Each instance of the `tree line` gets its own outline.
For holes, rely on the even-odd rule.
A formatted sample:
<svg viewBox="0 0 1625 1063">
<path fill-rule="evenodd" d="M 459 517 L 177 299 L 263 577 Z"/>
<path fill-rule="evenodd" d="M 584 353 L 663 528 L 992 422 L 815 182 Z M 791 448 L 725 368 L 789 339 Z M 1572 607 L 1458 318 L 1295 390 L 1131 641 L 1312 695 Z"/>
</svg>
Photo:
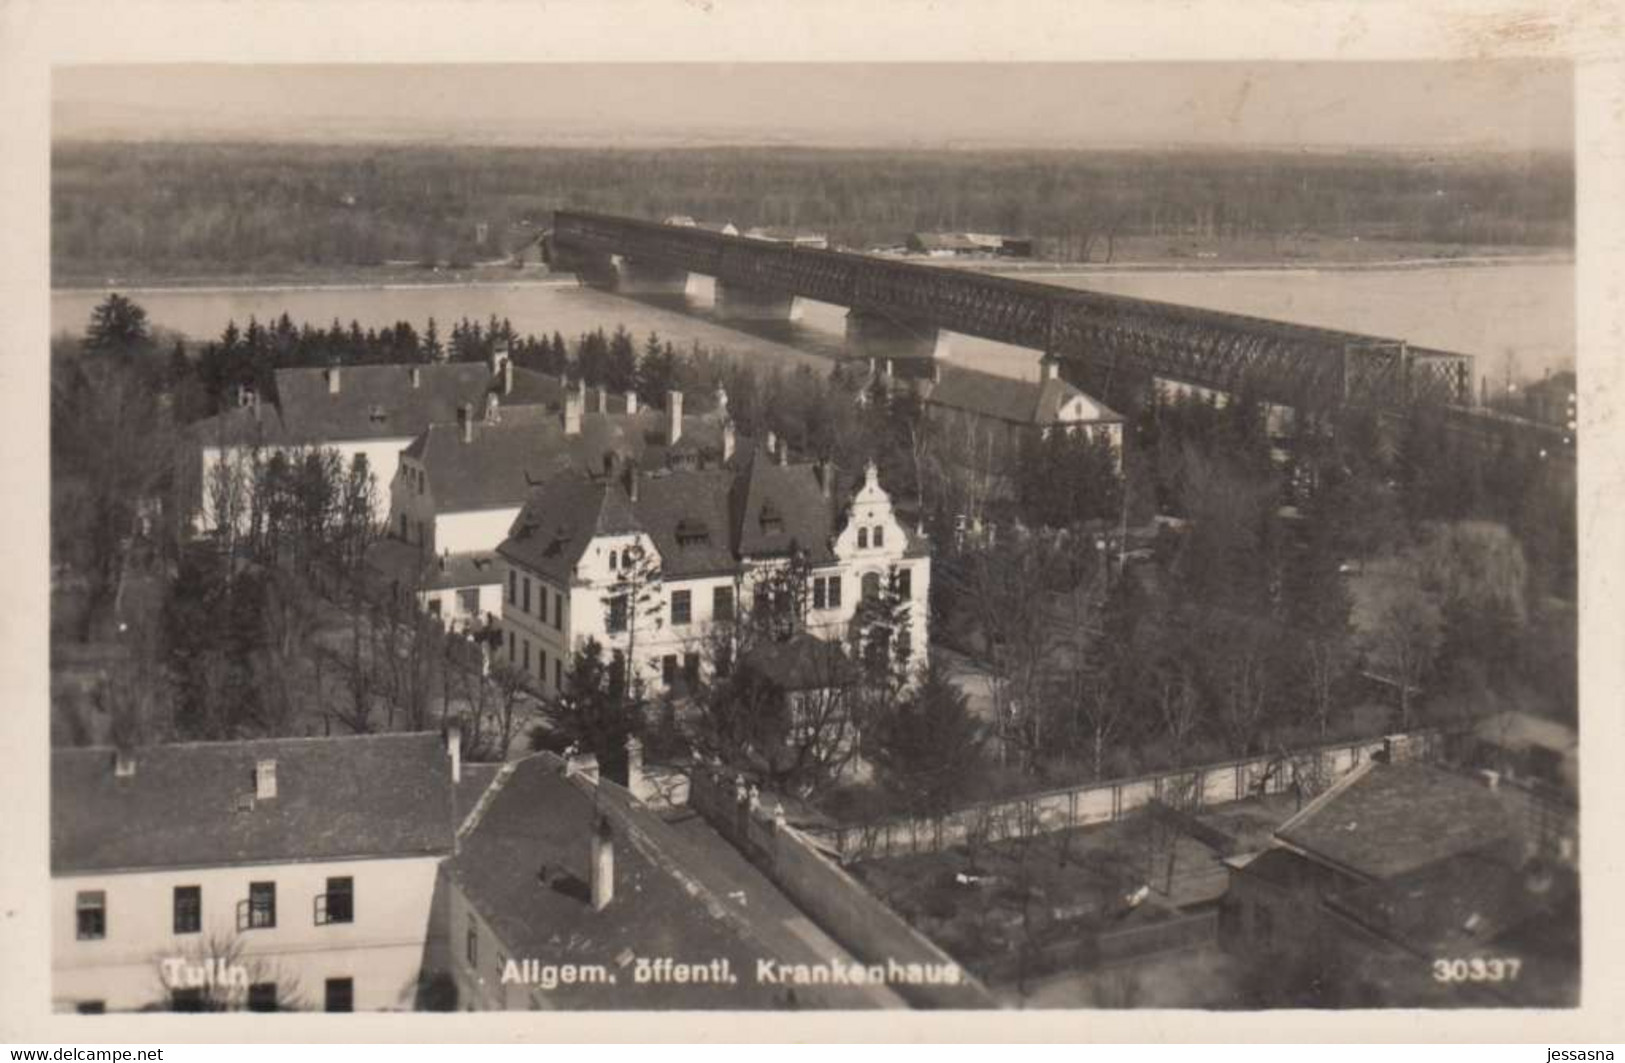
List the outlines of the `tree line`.
<svg viewBox="0 0 1625 1063">
<path fill-rule="evenodd" d="M 953 152 L 729 148 L 673 150 L 567 149 L 71 143 L 53 150 L 52 260 L 59 275 L 107 276 L 109 272 L 211 273 L 406 262 L 467 264 L 524 251 L 561 207 L 659 218 L 674 213 L 751 225 L 798 227 L 827 233 L 836 244 L 859 248 L 899 244 L 912 231 L 983 231 L 1037 236 L 1045 253 L 1069 259 L 1109 256 L 1112 243 L 1129 235 L 1169 240 L 1356 236 L 1467 245 L 1570 246 L 1573 232 L 1573 165 L 1557 155 L 1416 157 L 1368 152 L 1307 155 L 1189 150 Z"/>
</svg>

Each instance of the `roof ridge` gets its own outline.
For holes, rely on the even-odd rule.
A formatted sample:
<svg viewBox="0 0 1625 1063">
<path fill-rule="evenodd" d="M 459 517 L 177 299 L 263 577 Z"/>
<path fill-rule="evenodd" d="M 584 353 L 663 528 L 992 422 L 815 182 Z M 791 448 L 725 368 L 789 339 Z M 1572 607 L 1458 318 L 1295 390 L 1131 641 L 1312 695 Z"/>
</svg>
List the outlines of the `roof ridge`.
<svg viewBox="0 0 1625 1063">
<path fill-rule="evenodd" d="M 533 754 L 515 761 L 504 762 L 488 784 L 478 800 L 456 829 L 456 838 L 460 840 L 477 828 L 492 803 L 514 773 L 517 765 L 538 754 Z"/>
<path fill-rule="evenodd" d="M 1313 815 L 1318 814 L 1324 807 L 1373 770 L 1378 761 L 1368 759 L 1363 763 L 1352 769 L 1325 791 L 1314 798 L 1273 832 L 1277 838 L 1284 838 L 1285 834 Z"/>
</svg>

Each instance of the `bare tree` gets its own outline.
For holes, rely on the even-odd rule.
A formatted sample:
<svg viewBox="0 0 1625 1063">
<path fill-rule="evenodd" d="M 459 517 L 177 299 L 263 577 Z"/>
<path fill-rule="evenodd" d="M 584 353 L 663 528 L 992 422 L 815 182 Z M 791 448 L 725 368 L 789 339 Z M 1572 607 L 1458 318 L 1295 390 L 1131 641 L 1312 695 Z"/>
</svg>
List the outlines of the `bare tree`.
<svg viewBox="0 0 1625 1063">
<path fill-rule="evenodd" d="M 1378 613 L 1374 625 L 1364 640 L 1370 666 L 1378 677 L 1391 683 L 1396 687 L 1401 726 L 1410 726 L 1413 696 L 1420 688 L 1420 683 L 1436 658 L 1442 638 L 1442 619 L 1439 607 L 1430 595 L 1415 585 L 1408 584 L 1395 588 Z"/>
<path fill-rule="evenodd" d="M 268 958 L 249 954 L 240 935 L 209 934 L 195 943 L 154 956 L 153 964 L 158 988 L 152 1010 L 221 1012 L 246 1010 L 295 1011 L 307 1008 L 297 975 Z"/>
</svg>

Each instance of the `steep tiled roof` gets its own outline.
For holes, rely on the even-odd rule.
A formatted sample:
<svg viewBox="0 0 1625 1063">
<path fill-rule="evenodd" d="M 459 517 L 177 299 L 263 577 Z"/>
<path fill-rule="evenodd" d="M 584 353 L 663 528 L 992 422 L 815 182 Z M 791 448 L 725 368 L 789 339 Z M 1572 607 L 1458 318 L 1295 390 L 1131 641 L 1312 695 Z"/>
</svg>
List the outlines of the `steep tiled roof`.
<svg viewBox="0 0 1625 1063">
<path fill-rule="evenodd" d="M 338 369 L 338 392 L 330 392 L 327 368 L 288 368 L 276 370 L 277 418 L 283 442 L 292 445 L 413 437 L 435 422 L 456 422 L 460 404 L 471 404 L 477 416 L 483 412 L 488 392 L 500 391 L 501 383 L 485 363 L 468 362 L 439 364 L 344 366 Z M 562 403 L 563 386 L 556 378 L 515 367 L 512 391 L 499 397 L 504 406 L 558 406 Z M 243 415 L 236 408 L 204 421 L 195 430 L 204 441 L 220 432 L 216 420 L 241 423 Z M 418 372 L 418 386 L 412 385 L 412 369 Z"/>
<path fill-rule="evenodd" d="M 1421 763 L 1378 764 L 1349 776 L 1303 809 L 1276 832 L 1279 839 L 1313 857 L 1371 879 L 1389 879 L 1443 858 L 1489 846 L 1514 835 L 1516 824 L 1508 808 L 1484 783 Z"/>
<path fill-rule="evenodd" d="M 421 733 L 327 738 L 273 739 L 144 747 L 134 751 L 134 774 L 116 776 L 114 751 L 109 748 L 57 749 L 51 754 L 52 873 L 444 854 L 451 850 L 454 831 L 450 761 L 440 735 Z M 275 760 L 276 797 L 254 800 L 256 763 Z"/>
<path fill-rule="evenodd" d="M 778 464 L 763 451 L 753 450 L 743 463 L 730 496 L 730 515 L 735 530 L 737 551 L 744 556 L 787 556 L 793 545 L 802 549 L 814 565 L 834 560 L 830 541 L 835 531 L 836 511 L 831 499 L 824 496 L 814 464 Z"/>
<path fill-rule="evenodd" d="M 556 759 L 540 754 L 518 762 L 501 779 L 447 869 L 483 919 L 514 957 L 545 957 L 548 964 L 601 964 L 616 974 L 617 984 L 576 983 L 548 990 L 548 999 L 561 1009 L 616 1008 L 744 1008 L 772 1006 L 781 990 L 756 982 L 755 960 L 769 954 L 750 930 L 751 910 L 702 891 L 697 879 L 661 841 L 665 826 L 647 813 L 615 799 L 595 800 L 593 793 L 562 775 Z M 687 964 L 727 959 L 738 984 L 635 982 L 633 958 L 668 958 Z M 590 902 L 590 845 L 600 816 L 608 817 L 612 833 L 614 895 L 606 907 L 595 911 Z"/>
<path fill-rule="evenodd" d="M 646 469 L 663 468 L 677 453 L 711 461 L 720 459 L 723 427 L 715 416 L 686 415 L 677 449 L 668 446 L 668 415 L 648 408 L 637 413 L 583 414 L 579 433 L 567 435 L 561 415 L 535 407 L 502 412 L 497 423 L 475 423 L 471 440 L 465 444 L 459 424 L 433 424 L 403 452 L 425 466 L 438 511 L 443 512 L 522 504 L 531 488 L 565 469 L 602 471 L 607 453 L 635 460 Z"/>
<path fill-rule="evenodd" d="M 1119 422 L 1122 417 L 1060 378 L 1041 381 L 1027 381 L 947 364 L 938 367 L 938 379 L 927 387 L 924 398 L 927 403 L 1021 425 L 1047 425 L 1057 423 L 1062 406 L 1074 399 L 1083 398 L 1093 408 L 1085 419 L 1089 422 Z"/>
<path fill-rule="evenodd" d="M 760 451 L 748 451 L 735 466 L 639 472 L 637 501 L 630 499 L 625 476 L 610 478 L 567 470 L 533 490 L 499 552 L 553 580 L 567 581 L 593 535 L 641 531 L 651 536 L 662 558 L 664 575 L 671 577 L 731 572 L 743 557 L 783 556 L 796 543 L 814 564 L 832 562 L 831 540 L 835 517 L 834 500 L 824 498 L 814 465 L 778 465 Z"/>
</svg>

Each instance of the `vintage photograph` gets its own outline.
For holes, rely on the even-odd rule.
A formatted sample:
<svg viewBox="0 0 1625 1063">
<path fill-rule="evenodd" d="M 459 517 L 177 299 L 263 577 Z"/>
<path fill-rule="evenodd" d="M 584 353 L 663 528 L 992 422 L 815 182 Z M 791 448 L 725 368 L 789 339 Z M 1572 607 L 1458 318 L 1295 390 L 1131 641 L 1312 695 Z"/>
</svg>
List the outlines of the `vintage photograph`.
<svg viewBox="0 0 1625 1063">
<path fill-rule="evenodd" d="M 1575 1009 L 1582 999 L 1580 916 L 1575 69 L 1567 60 L 1428 61 L 56 65 L 50 84 L 49 805 L 14 813 L 49 818 L 49 998 L 57 1013 L 945 1009 Z"/>
</svg>

